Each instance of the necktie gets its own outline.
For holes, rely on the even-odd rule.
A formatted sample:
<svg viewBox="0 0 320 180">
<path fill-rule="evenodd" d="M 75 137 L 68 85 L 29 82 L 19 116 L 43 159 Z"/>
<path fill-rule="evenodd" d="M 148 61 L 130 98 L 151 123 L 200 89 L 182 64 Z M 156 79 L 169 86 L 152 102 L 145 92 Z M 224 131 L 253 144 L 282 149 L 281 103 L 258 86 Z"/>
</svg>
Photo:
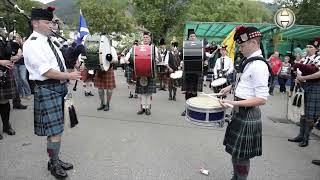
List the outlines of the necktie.
<svg viewBox="0 0 320 180">
<path fill-rule="evenodd" d="M 221 63 L 221 70 L 224 70 L 224 58 L 220 59 L 222 60 Z"/>
<path fill-rule="evenodd" d="M 56 50 L 53 44 L 49 38 L 47 40 L 49 44 L 49 45 L 53 52 L 56 58 L 61 72 L 64 72 L 65 70 L 64 66 L 61 60 L 59 55 Z"/>
</svg>

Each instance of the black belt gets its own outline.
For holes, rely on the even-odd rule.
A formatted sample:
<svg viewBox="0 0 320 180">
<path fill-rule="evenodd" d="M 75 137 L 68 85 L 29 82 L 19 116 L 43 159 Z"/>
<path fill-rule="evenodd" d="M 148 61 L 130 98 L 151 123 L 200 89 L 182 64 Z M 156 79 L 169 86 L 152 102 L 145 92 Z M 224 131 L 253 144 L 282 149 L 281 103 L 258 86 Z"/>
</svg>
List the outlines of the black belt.
<svg viewBox="0 0 320 180">
<path fill-rule="evenodd" d="M 48 85 L 55 84 L 59 84 L 62 82 L 60 80 L 52 79 L 48 79 L 46 80 L 41 81 L 37 80 L 34 81 L 36 85 Z"/>
<path fill-rule="evenodd" d="M 239 110 L 247 110 L 257 107 L 255 106 L 239 106 Z M 243 99 L 235 96 L 234 100 L 237 101 L 245 100 L 247 99 Z"/>
</svg>

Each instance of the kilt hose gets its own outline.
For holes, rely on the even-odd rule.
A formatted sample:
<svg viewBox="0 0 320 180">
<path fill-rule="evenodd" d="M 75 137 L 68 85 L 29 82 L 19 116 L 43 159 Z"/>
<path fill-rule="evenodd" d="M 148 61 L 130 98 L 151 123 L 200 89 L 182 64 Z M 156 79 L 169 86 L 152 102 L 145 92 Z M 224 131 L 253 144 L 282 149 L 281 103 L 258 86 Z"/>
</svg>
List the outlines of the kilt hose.
<svg viewBox="0 0 320 180">
<path fill-rule="evenodd" d="M 320 82 L 312 82 L 314 83 L 307 82 L 304 87 L 304 92 L 305 116 L 307 119 L 311 119 L 316 120 L 320 117 Z"/>
<path fill-rule="evenodd" d="M 93 82 L 94 80 L 94 74 L 89 74 L 87 69 L 83 69 L 81 72 L 81 80 L 84 82 Z"/>
<path fill-rule="evenodd" d="M 112 89 L 116 88 L 115 78 L 113 69 L 110 67 L 108 71 L 97 71 L 94 78 L 94 85 L 96 88 L 103 89 Z"/>
<path fill-rule="evenodd" d="M 12 70 L 8 70 L 8 77 L 7 81 L 4 85 L 0 85 L 0 100 L 12 99 L 14 97 L 16 90 L 17 86 L 16 88 L 16 82 L 15 82 Z"/>
<path fill-rule="evenodd" d="M 262 129 L 261 116 L 261 112 L 259 107 L 239 107 L 238 111 L 236 107 L 233 111 L 232 122 L 227 127 L 223 144 L 225 145 L 225 149 L 227 153 L 229 153 L 233 157 L 237 159 L 248 159 L 252 158 L 256 156 L 262 156 Z"/>
<path fill-rule="evenodd" d="M 52 136 L 61 134 L 64 130 L 64 97 L 67 93 L 67 87 L 66 83 L 61 84 L 59 83 L 53 83 L 55 84 L 37 85 L 35 86 L 34 99 L 34 133 L 39 136 Z"/>
</svg>

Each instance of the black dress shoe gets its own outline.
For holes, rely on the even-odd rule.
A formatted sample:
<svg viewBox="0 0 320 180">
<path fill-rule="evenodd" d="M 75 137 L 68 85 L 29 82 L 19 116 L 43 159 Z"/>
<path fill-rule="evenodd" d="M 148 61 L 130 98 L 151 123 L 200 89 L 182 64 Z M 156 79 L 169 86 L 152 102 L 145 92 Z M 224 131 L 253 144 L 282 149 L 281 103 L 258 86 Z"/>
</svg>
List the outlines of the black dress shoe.
<svg viewBox="0 0 320 180">
<path fill-rule="evenodd" d="M 303 141 L 299 143 L 299 147 L 304 147 L 308 146 L 308 140 L 303 140 Z"/>
<path fill-rule="evenodd" d="M 101 106 L 96 109 L 98 110 L 103 110 L 105 107 L 105 105 L 101 105 Z"/>
<path fill-rule="evenodd" d="M 85 95 L 86 97 L 89 96 L 88 92 L 85 92 Z"/>
<path fill-rule="evenodd" d="M 142 109 L 136 113 L 139 115 L 143 115 L 141 114 L 145 113 L 146 110 L 144 109 Z"/>
<path fill-rule="evenodd" d="M 66 171 L 64 170 L 60 164 L 56 164 L 56 165 L 51 167 L 50 170 L 52 175 L 58 179 L 62 179 L 67 177 L 68 176 Z"/>
<path fill-rule="evenodd" d="M 303 140 L 303 138 L 301 137 L 294 137 L 296 138 L 288 139 L 289 142 L 302 142 Z"/>
<path fill-rule="evenodd" d="M 313 160 L 312 163 L 316 165 L 320 166 L 320 160 Z"/>
<path fill-rule="evenodd" d="M 27 109 L 27 106 L 20 104 L 16 105 L 15 106 L 14 104 L 13 109 Z"/>
<path fill-rule="evenodd" d="M 11 128 L 6 128 L 8 129 L 3 129 L 3 132 L 9 134 L 7 135 L 11 135 L 11 136 L 16 134 L 14 130 Z"/>
<path fill-rule="evenodd" d="M 4 139 L 3 138 L 2 134 L 0 132 L 0 140 Z"/>
<path fill-rule="evenodd" d="M 185 116 L 186 115 L 186 111 L 183 111 L 181 114 L 181 116 Z"/>
<path fill-rule="evenodd" d="M 105 111 L 109 111 L 109 105 L 105 105 L 103 110 Z"/>
<path fill-rule="evenodd" d="M 168 100 L 170 101 L 174 99 L 170 96 Z"/>
<path fill-rule="evenodd" d="M 135 93 L 134 98 L 138 98 L 138 95 L 136 94 Z"/>
<path fill-rule="evenodd" d="M 69 170 L 73 169 L 73 165 L 70 163 L 64 162 L 61 160 L 59 160 L 58 163 L 64 170 Z M 52 166 L 52 164 L 50 160 L 48 163 L 48 170 L 51 170 Z"/>
<path fill-rule="evenodd" d="M 175 96 L 171 99 L 174 101 L 176 101 L 176 97 Z"/>
<path fill-rule="evenodd" d="M 150 114 L 151 116 L 151 112 L 150 109 L 146 109 L 145 114 L 149 116 Z"/>
<path fill-rule="evenodd" d="M 90 91 L 89 93 L 88 91 L 88 96 L 94 96 L 94 94 Z"/>
<path fill-rule="evenodd" d="M 129 98 L 133 98 L 133 95 L 131 94 L 130 93 Z"/>
</svg>

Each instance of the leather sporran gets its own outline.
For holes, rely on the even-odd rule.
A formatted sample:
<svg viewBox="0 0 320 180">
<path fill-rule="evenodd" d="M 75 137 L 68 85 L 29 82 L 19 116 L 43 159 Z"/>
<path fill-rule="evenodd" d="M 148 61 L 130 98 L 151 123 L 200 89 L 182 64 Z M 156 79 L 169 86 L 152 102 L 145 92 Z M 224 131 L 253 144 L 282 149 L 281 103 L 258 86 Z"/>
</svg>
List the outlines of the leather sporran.
<svg viewBox="0 0 320 180">
<path fill-rule="evenodd" d="M 3 87 L 7 85 L 9 81 L 9 76 L 7 68 L 6 70 L 0 69 L 0 86 Z"/>
</svg>

